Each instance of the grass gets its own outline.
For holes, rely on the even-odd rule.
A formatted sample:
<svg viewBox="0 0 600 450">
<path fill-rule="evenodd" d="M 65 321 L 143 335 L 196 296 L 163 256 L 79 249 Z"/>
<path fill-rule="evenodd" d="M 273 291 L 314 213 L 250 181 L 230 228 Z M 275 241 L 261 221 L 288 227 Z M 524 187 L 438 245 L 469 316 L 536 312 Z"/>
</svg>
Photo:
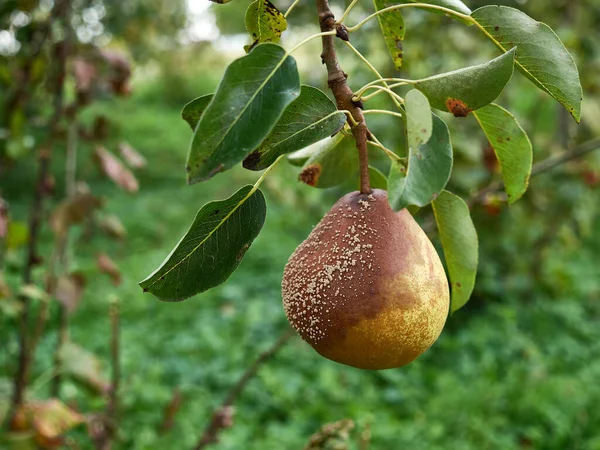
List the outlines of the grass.
<svg viewBox="0 0 600 450">
<path fill-rule="evenodd" d="M 566 288 L 545 293 L 531 289 L 527 302 L 511 299 L 510 290 L 492 283 L 484 268 L 480 297 L 493 288 L 504 301 L 483 306 L 480 302 L 452 316 L 441 338 L 422 358 L 402 369 L 377 372 L 358 371 L 323 359 L 296 337 L 260 370 L 237 401 L 233 428 L 223 431 L 219 449 L 300 449 L 323 423 L 350 417 L 361 431 L 368 424 L 372 431 L 371 449 L 449 449 L 466 450 L 530 448 L 600 450 L 600 384 L 600 324 L 598 254 L 600 246 L 592 233 L 568 254 L 549 251 L 555 267 L 569 267 L 570 279 L 586 282 L 586 290 Z M 177 110 L 148 99 L 148 93 L 116 103 L 104 103 L 87 112 L 88 121 L 97 113 L 107 114 L 115 125 L 108 148 L 123 137 L 146 156 L 150 165 L 139 174 L 141 189 L 138 195 L 126 195 L 96 173 L 83 146 L 80 153 L 81 171 L 95 192 L 108 198 L 104 213 L 118 214 L 129 232 L 125 242 L 116 242 L 100 237 L 76 246 L 79 255 L 74 268 L 89 273 L 86 297 L 72 318 L 71 339 L 108 362 L 109 333 L 108 302 L 116 295 L 122 308 L 122 383 L 118 449 L 190 448 L 229 388 L 259 353 L 270 346 L 287 326 L 280 302 L 280 277 L 287 258 L 342 191 L 320 192 L 288 181 L 296 177 L 293 167 L 282 165 L 264 185 L 269 210 L 266 224 L 239 268 L 224 285 L 181 303 L 161 303 L 136 285 L 161 262 L 187 228 L 204 202 L 229 196 L 242 185 L 256 180 L 257 174 L 237 169 L 201 185 L 185 186 L 183 171 L 190 131 Z M 109 252 L 123 272 L 123 283 L 115 289 L 106 278 L 96 274 L 94 257 L 97 251 Z M 17 219 L 26 218 L 29 193 L 20 185 L 28 180 L 18 169 L 18 175 L 6 182 Z M 173 430 L 163 435 L 159 432 L 165 407 L 178 387 L 183 399 Z M 84 410 L 103 407 L 101 402 L 68 381 L 63 396 Z M 35 376 L 48 366 L 55 336 L 53 330 L 39 352 L 42 361 Z M 51 236 L 43 235 L 43 250 L 47 255 Z M 495 256 L 484 247 L 483 262 Z M 358 449 L 356 432 L 349 448 Z M 73 436 L 84 441 L 83 430 Z M 598 230 L 598 216 L 593 225 Z"/>
</svg>

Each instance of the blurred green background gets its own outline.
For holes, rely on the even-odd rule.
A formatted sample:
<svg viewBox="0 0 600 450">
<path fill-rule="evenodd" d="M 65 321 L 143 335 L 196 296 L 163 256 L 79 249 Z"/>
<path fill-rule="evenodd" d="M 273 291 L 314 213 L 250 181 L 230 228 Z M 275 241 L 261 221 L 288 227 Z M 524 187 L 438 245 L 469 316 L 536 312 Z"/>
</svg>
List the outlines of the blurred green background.
<svg viewBox="0 0 600 450">
<path fill-rule="evenodd" d="M 281 305 L 280 278 L 288 257 L 339 196 L 356 187 L 357 181 L 321 192 L 296 181 L 298 168 L 282 163 L 263 184 L 268 206 L 267 222 L 240 267 L 224 285 L 181 303 L 167 304 L 143 294 L 137 283 L 162 262 L 205 202 L 226 197 L 258 176 L 239 167 L 202 184 L 186 186 L 183 168 L 192 131 L 179 115 L 183 103 L 214 90 L 228 63 L 243 54 L 245 0 L 206 7 L 207 0 L 114 2 L 95 0 L 81 5 L 98 9 L 102 30 L 77 37 L 91 45 L 120 49 L 134 61 L 132 92 L 127 98 L 106 97 L 85 108 L 80 121 L 89 126 L 100 114 L 109 120 L 108 136 L 102 143 L 109 150 L 126 140 L 148 160 L 147 167 L 135 173 L 141 186 L 138 194 L 125 193 L 100 174 L 90 156 L 93 146 L 80 143 L 78 177 L 86 180 L 94 194 L 107 197 L 101 215 L 116 214 L 127 228 L 127 239 L 118 242 L 97 234 L 88 239 L 83 226 L 73 234 L 73 268 L 89 275 L 84 300 L 71 318 L 71 340 L 98 355 L 108 373 L 109 347 L 109 300 L 119 298 L 122 314 L 122 366 L 121 403 L 117 449 L 190 449 L 228 391 L 248 365 L 288 327 Z M 474 296 L 466 308 L 451 316 L 439 341 L 417 361 L 401 369 L 373 372 L 362 371 L 325 360 L 296 336 L 264 366 L 237 399 L 234 426 L 222 432 L 218 449 L 302 449 L 321 424 L 349 417 L 357 424 L 347 448 L 360 449 L 360 432 L 370 428 L 370 449 L 556 449 L 600 450 L 600 196 L 600 152 L 591 154 L 534 177 L 526 197 L 510 208 L 492 199 L 472 210 L 480 241 L 480 264 Z M 555 102 L 517 72 L 498 102 L 514 113 L 533 141 L 535 163 L 600 135 L 600 0 L 522 0 L 497 2 L 517 7 L 554 28 L 576 60 L 584 89 L 583 121 L 578 127 Z M 415 78 L 490 60 L 497 52 L 477 31 L 443 16 L 410 10 L 406 14 L 405 67 L 399 76 Z M 473 118 L 457 119 L 447 116 L 455 152 L 455 167 L 449 189 L 466 197 L 499 177 L 496 169 L 486 162 L 486 140 Z M 0 196 L 10 203 L 12 220 L 27 221 L 36 171 L 33 137 L 25 134 L 19 139 L 2 135 L 5 153 L 0 161 Z M 7 392 L 16 361 L 16 316 L 0 299 L 0 395 Z M 383 73 L 396 75 L 375 21 L 351 40 Z M 288 46 L 317 31 L 313 2 L 305 0 L 292 13 L 282 44 Z M 327 88 L 317 40 L 296 53 L 304 82 Z M 32 375 L 37 397 L 47 395 L 43 378 L 50 367 L 57 334 L 52 320 Z M 3 104 L 11 90 L 10 70 L 19 54 L 0 30 L 0 100 Z M 104 401 L 67 380 L 62 399 L 86 412 L 102 408 Z M 373 77 L 356 57 L 342 47 L 339 58 L 354 90 Z M 369 121 L 376 135 L 391 148 L 402 146 L 400 124 L 392 117 Z M 108 252 L 120 268 L 124 280 L 117 288 L 95 271 L 97 252 Z M 22 248 L 5 254 L 4 272 L 9 285 L 17 290 L 24 257 Z M 182 401 L 170 432 L 161 433 L 166 408 L 177 389 Z M 57 145 L 52 166 L 59 192 L 64 184 L 64 150 Z M 6 30 L 21 2 L 8 2 L 1 15 L 0 28 Z M 361 0 L 348 21 L 352 24 L 371 10 L 371 1 Z M 49 258 L 53 236 L 47 226 L 42 230 L 41 255 Z M 70 433 L 83 449 L 87 447 L 84 428 Z M 385 170 L 385 161 L 373 152 L 374 163 Z M 43 285 L 43 266 L 34 273 L 36 281 Z M 369 108 L 389 106 L 383 96 Z M 28 27 L 12 27 L 15 40 Z M 285 11 L 290 1 L 275 1 L 276 6 Z M 430 214 L 427 208 L 415 216 L 422 221 Z M 488 2 L 467 1 L 472 10 Z M 54 206 L 61 200 L 58 193 L 49 202 Z M 344 4 L 334 2 L 339 16 Z"/>
</svg>

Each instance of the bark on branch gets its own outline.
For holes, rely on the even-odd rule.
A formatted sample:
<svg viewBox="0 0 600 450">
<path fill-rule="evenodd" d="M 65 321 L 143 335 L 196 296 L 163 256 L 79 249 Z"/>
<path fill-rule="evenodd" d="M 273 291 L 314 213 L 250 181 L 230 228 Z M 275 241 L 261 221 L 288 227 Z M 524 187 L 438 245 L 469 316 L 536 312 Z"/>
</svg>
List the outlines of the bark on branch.
<svg viewBox="0 0 600 450">
<path fill-rule="evenodd" d="M 367 139 L 369 134 L 361 108 L 362 104 L 352 102 L 353 93 L 347 83 L 347 75 L 340 67 L 335 48 L 335 37 L 345 40 L 349 39 L 348 34 L 344 26 L 336 23 L 334 15 L 330 8 L 328 0 L 316 0 L 318 14 L 320 26 L 322 32 L 337 30 L 337 36 L 328 35 L 322 37 L 322 44 L 323 50 L 321 55 L 322 63 L 326 65 L 328 76 L 328 85 L 334 95 L 338 109 L 350 111 L 356 125 L 350 123 L 358 151 L 360 172 L 360 192 L 367 194 L 371 192 L 368 169 L 368 156 Z"/>
</svg>

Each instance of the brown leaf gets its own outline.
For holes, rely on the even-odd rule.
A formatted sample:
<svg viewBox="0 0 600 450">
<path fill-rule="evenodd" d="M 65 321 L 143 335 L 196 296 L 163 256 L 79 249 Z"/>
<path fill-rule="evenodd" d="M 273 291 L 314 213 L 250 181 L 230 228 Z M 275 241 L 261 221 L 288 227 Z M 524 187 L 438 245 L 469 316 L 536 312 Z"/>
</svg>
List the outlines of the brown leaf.
<svg viewBox="0 0 600 450">
<path fill-rule="evenodd" d="M 98 393 L 105 393 L 109 387 L 109 383 L 103 376 L 101 364 L 97 357 L 73 342 L 67 342 L 61 348 L 60 353 L 63 369 L 63 373 L 79 383 L 89 388 Z"/>
<path fill-rule="evenodd" d="M 313 450 L 331 448 L 347 449 L 350 432 L 354 427 L 355 425 L 353 421 L 349 419 L 343 419 L 339 421 L 326 424 L 321 427 L 318 432 L 311 436 L 309 443 L 303 450 Z"/>
<path fill-rule="evenodd" d="M 101 219 L 99 226 L 101 230 L 109 236 L 113 238 L 120 239 L 124 239 L 127 234 L 128 233 L 117 215 L 110 215 Z"/>
<path fill-rule="evenodd" d="M 36 442 L 43 448 L 57 448 L 62 442 L 61 437 L 68 431 L 80 424 L 84 422 L 84 417 L 68 407 L 58 399 L 51 399 L 47 400 L 27 402 L 22 408 L 21 414 L 23 414 L 28 427 L 33 429 L 36 435 Z"/>
<path fill-rule="evenodd" d="M 97 266 L 100 271 L 101 272 L 109 275 L 114 285 L 116 286 L 120 285 L 121 281 L 121 274 L 119 268 L 106 253 L 99 253 L 97 256 Z"/>
<path fill-rule="evenodd" d="M 131 66 L 126 56 L 122 53 L 113 50 L 101 49 L 100 54 L 108 64 L 111 70 L 111 72 L 108 80 L 113 90 L 116 95 L 125 96 L 129 95 L 131 92 L 131 88 L 129 84 L 129 80 L 131 76 Z"/>
<path fill-rule="evenodd" d="M 8 235 L 9 214 L 8 203 L 0 197 L 0 238 L 4 238 Z"/>
<path fill-rule="evenodd" d="M 57 236 L 65 233 L 69 227 L 82 222 L 93 214 L 94 210 L 100 208 L 104 202 L 99 198 L 88 193 L 83 194 L 78 194 L 73 197 L 62 202 L 55 210 L 50 220 L 51 227 Z"/>
<path fill-rule="evenodd" d="M 73 68 L 77 94 L 82 98 L 89 99 L 93 86 L 98 74 L 97 66 L 90 60 L 81 58 L 76 58 L 73 64 Z"/>
<path fill-rule="evenodd" d="M 146 159 L 138 152 L 126 142 L 119 143 L 119 149 L 121 156 L 125 161 L 128 165 L 134 169 L 139 169 L 144 168 L 147 164 Z"/>
<path fill-rule="evenodd" d="M 139 188 L 138 182 L 132 172 L 124 166 L 118 158 L 101 146 L 97 146 L 95 153 L 100 164 L 102 171 L 119 186 L 123 189 L 129 192 L 137 192 Z"/>
<path fill-rule="evenodd" d="M 76 272 L 62 276 L 58 279 L 55 290 L 54 295 L 59 302 L 65 307 L 68 313 L 72 313 L 80 303 L 83 296 L 86 283 L 86 280 L 83 274 Z"/>
</svg>

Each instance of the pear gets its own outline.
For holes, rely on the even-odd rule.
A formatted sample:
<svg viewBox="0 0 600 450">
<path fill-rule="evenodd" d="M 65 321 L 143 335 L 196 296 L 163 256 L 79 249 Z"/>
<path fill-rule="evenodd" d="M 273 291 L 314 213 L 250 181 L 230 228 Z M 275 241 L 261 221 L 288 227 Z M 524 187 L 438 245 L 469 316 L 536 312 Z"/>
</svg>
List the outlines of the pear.
<svg viewBox="0 0 600 450">
<path fill-rule="evenodd" d="M 386 191 L 374 189 L 371 194 L 349 193 L 338 201 L 291 256 L 285 268 L 282 283 L 283 306 L 288 320 L 302 338 L 323 356 L 334 361 L 359 368 L 376 370 L 400 367 L 412 361 L 428 349 L 440 335 L 448 314 L 449 304 L 449 288 L 444 269 L 432 243 L 406 209 L 396 213 L 389 207 Z"/>
</svg>

